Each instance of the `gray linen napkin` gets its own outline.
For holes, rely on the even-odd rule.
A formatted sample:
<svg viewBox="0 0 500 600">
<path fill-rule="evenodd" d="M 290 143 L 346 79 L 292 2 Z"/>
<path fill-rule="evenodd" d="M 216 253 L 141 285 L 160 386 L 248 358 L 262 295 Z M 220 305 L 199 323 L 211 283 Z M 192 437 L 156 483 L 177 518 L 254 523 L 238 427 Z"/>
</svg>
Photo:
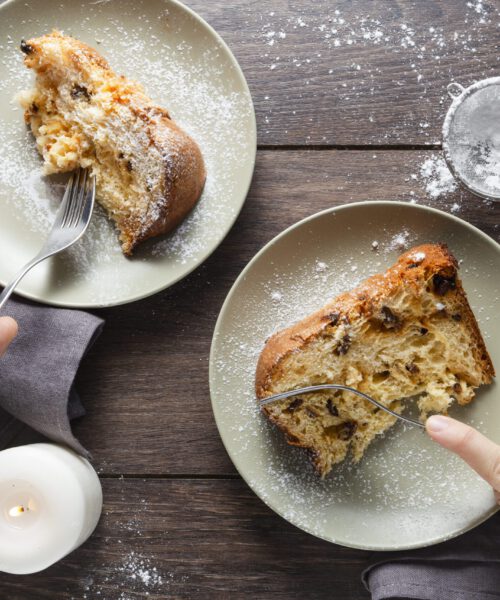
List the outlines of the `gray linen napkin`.
<svg viewBox="0 0 500 600">
<path fill-rule="evenodd" d="M 500 597 L 500 513 L 498 513 L 473 531 L 468 532 L 457 538 L 430 548 L 426 548 L 406 553 L 379 554 L 374 561 L 363 573 L 363 582 L 372 595 L 372 600 L 400 600 L 404 599 L 419 600 L 493 600 Z"/>
<path fill-rule="evenodd" d="M 88 456 L 88 453 L 73 435 L 71 430 L 70 419 L 83 415 L 85 411 L 72 385 L 81 360 L 102 329 L 103 320 L 84 312 L 46 307 L 11 299 L 4 308 L 1 315 L 9 315 L 16 319 L 19 325 L 19 334 L 0 361 L 0 449 L 8 445 L 21 421 L 55 442 L 66 444 L 82 455 Z"/>
</svg>

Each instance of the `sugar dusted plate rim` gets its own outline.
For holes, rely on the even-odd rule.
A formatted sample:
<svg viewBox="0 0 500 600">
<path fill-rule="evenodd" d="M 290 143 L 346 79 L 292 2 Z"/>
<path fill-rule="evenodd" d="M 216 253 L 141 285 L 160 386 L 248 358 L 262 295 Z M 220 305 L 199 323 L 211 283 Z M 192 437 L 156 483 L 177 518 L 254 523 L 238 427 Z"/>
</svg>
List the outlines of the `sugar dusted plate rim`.
<svg viewBox="0 0 500 600">
<path fill-rule="evenodd" d="M 387 543 L 383 541 L 375 543 L 367 543 L 360 537 L 341 534 L 337 536 L 325 533 L 297 518 L 284 505 L 270 499 L 260 485 L 259 479 L 251 476 L 245 460 L 235 452 L 233 434 L 224 423 L 223 414 L 224 403 L 228 403 L 223 397 L 221 380 L 216 362 L 224 342 L 222 330 L 230 318 L 228 314 L 233 303 L 233 299 L 240 285 L 252 279 L 252 272 L 263 257 L 270 253 L 276 244 L 315 221 L 346 211 L 359 211 L 368 206 L 380 207 L 388 211 L 397 208 L 418 211 L 425 215 L 438 217 L 450 222 L 459 228 L 466 228 L 471 234 L 491 246 L 497 260 L 500 265 L 500 244 L 482 231 L 460 218 L 429 206 L 396 201 L 369 201 L 357 202 L 330 208 L 307 217 L 287 228 L 266 244 L 247 264 L 234 283 L 227 295 L 222 307 L 215 327 L 210 351 L 209 376 L 212 408 L 221 439 L 232 461 L 239 473 L 249 486 L 267 506 L 292 524 L 320 539 L 352 548 L 375 551 L 409 550 L 433 545 L 458 536 L 478 526 L 500 510 L 499 506 L 492 500 L 491 505 L 480 514 L 470 519 L 468 524 L 453 528 L 445 534 L 423 536 L 408 543 Z"/>
</svg>

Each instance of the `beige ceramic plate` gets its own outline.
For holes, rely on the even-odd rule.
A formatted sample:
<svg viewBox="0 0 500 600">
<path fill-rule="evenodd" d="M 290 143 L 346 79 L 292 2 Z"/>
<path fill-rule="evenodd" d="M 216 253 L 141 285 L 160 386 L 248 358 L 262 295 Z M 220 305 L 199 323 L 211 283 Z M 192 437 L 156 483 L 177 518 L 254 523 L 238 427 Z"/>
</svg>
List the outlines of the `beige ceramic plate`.
<svg viewBox="0 0 500 600">
<path fill-rule="evenodd" d="M 32 139 L 24 126 L 22 114 L 13 98 L 19 90 L 29 87 L 33 77 L 24 66 L 18 47 L 20 40 L 58 28 L 79 38 L 97 48 L 117 71 L 141 82 L 151 96 L 170 111 L 174 119 L 194 137 L 201 146 L 207 166 L 207 183 L 200 202 L 185 222 L 170 236 L 145 245 L 131 261 L 122 257 L 114 229 L 100 210 L 96 212 L 85 238 L 66 253 L 40 265 L 18 286 L 18 292 L 26 297 L 56 305 L 79 307 L 106 306 L 128 302 L 150 295 L 178 281 L 206 259 L 227 233 L 242 207 L 252 177 L 256 148 L 256 131 L 253 105 L 245 79 L 232 54 L 220 37 L 198 16 L 175 0 L 12 0 L 0 5 L 0 282 L 5 283 L 21 265 L 36 254 L 47 234 L 61 195 L 61 182 L 48 182 L 41 176 L 39 159 Z"/>
<path fill-rule="evenodd" d="M 461 276 L 495 364 L 500 366 L 500 294 L 498 276 L 500 269 L 500 246 L 480 231 L 457 218 L 422 206 L 392 202 L 370 202 L 350 205 L 325 211 L 300 222 L 274 239 L 249 263 L 232 288 L 223 307 L 215 331 L 210 358 L 210 384 L 213 408 L 222 439 L 236 467 L 254 491 L 275 511 L 295 525 L 321 538 L 351 547 L 382 550 L 411 548 L 433 544 L 456 535 L 479 524 L 497 509 L 491 489 L 456 458 L 431 442 L 425 433 L 410 426 L 398 424 L 385 436 L 372 444 L 359 465 L 346 463 L 336 468 L 324 482 L 314 475 L 304 452 L 285 443 L 282 435 L 260 414 L 254 399 L 254 375 L 257 358 L 266 338 L 272 333 L 322 306 L 328 299 L 358 283 L 362 279 L 391 265 L 404 248 L 427 242 L 446 242 L 461 262 Z M 452 410 L 452 415 L 476 426 L 500 444 L 500 402 L 496 385 L 480 390 L 476 402 L 469 407 Z M 371 250 L 373 241 L 378 241 L 378 251 Z"/>
</svg>

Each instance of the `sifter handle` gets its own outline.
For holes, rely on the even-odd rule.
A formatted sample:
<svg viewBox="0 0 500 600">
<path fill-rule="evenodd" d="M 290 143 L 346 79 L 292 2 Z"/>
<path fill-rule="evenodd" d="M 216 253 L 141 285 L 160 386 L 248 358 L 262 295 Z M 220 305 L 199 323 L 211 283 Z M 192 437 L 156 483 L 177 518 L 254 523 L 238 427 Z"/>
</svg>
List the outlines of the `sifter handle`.
<svg viewBox="0 0 500 600">
<path fill-rule="evenodd" d="M 463 93 L 465 88 L 463 86 L 456 82 L 452 82 L 447 86 L 447 90 L 449 95 L 453 100 L 459 97 Z"/>
</svg>

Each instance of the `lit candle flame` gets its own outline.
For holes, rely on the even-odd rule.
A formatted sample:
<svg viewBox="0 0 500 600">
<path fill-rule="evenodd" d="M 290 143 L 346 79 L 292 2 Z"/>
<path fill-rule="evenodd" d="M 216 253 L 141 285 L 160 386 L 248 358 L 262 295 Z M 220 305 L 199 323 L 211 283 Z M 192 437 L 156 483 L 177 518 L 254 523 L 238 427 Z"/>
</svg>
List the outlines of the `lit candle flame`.
<svg viewBox="0 0 500 600">
<path fill-rule="evenodd" d="M 18 517 L 28 510 L 28 509 L 21 505 L 13 507 L 7 512 L 9 512 L 9 516 L 14 517 Z"/>
</svg>

